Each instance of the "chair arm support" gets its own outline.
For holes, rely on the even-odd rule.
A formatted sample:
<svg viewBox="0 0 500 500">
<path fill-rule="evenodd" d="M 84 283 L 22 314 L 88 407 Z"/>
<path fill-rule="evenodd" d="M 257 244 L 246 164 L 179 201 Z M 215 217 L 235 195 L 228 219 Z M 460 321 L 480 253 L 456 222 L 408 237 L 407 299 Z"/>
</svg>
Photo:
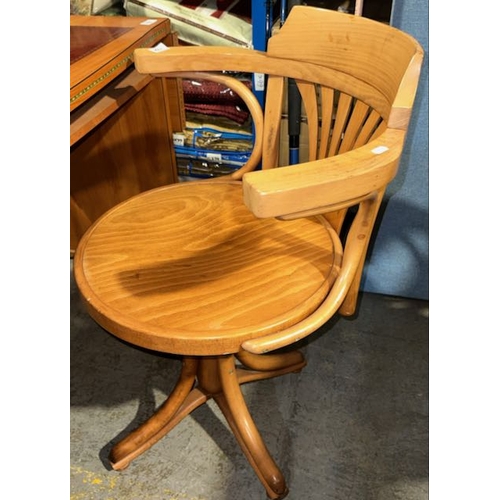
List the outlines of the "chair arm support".
<svg viewBox="0 0 500 500">
<path fill-rule="evenodd" d="M 400 130 L 388 129 L 380 136 L 364 146 L 346 153 L 324 159 L 296 165 L 246 173 L 243 177 L 243 195 L 246 206 L 259 218 L 275 217 L 292 218 L 330 212 L 358 202 L 370 193 L 386 186 L 395 176 L 404 142 L 405 132 Z"/>
<path fill-rule="evenodd" d="M 276 333 L 262 337 L 245 341 L 242 345 L 243 350 L 256 354 L 263 354 L 290 345 L 303 339 L 310 334 L 314 332 L 324 324 L 338 311 L 346 297 L 355 278 L 358 269 L 364 259 L 364 253 L 369 241 L 372 228 L 372 222 L 377 213 L 380 202 L 381 192 L 373 192 L 360 206 L 347 239 L 340 269 L 336 279 L 331 289 L 322 303 L 314 312 L 303 321 Z"/>
<path fill-rule="evenodd" d="M 257 99 L 252 91 L 240 81 L 233 77 L 217 73 L 199 72 L 191 71 L 193 72 L 175 72 L 169 73 L 170 77 L 207 80 L 210 81 L 220 83 L 234 91 L 245 103 L 251 115 L 254 131 L 254 139 L 252 151 L 250 156 L 244 165 L 232 173 L 218 179 L 228 177 L 235 180 L 239 180 L 243 177 L 244 173 L 254 170 L 258 165 L 261 160 L 262 156 L 264 125 L 263 111 Z"/>
<path fill-rule="evenodd" d="M 318 329 L 335 314 L 342 304 L 348 292 L 357 270 L 357 258 L 361 258 L 363 250 L 359 250 L 359 255 L 354 255 L 342 266 L 342 270 L 325 300 L 317 310 L 304 321 L 274 334 L 269 335 L 259 338 L 246 341 L 242 344 L 242 349 L 255 354 L 264 354 L 290 345 L 303 339 Z"/>
</svg>

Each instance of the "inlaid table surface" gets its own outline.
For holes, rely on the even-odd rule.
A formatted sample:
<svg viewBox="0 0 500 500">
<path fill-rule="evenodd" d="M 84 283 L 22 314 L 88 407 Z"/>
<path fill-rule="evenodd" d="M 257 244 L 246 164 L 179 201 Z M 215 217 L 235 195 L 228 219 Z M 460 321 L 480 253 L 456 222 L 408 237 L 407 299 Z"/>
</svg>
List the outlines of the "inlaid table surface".
<svg viewBox="0 0 500 500">
<path fill-rule="evenodd" d="M 162 40 L 170 31 L 169 21 L 165 19 L 154 19 L 134 17 L 110 16 L 81 16 L 71 15 L 70 20 L 70 111 L 80 106 L 133 64 L 133 52 L 136 48 L 145 47 L 151 47 Z"/>
</svg>

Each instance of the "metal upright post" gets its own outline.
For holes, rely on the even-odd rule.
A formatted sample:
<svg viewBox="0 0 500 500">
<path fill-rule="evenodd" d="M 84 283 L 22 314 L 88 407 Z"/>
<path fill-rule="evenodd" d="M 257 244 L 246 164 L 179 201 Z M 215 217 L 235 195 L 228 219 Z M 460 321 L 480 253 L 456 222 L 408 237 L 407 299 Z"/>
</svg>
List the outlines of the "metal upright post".
<svg viewBox="0 0 500 500">
<path fill-rule="evenodd" d="M 297 85 L 293 79 L 288 79 L 288 124 L 289 146 L 289 165 L 297 164 L 299 160 L 300 125 L 301 121 L 301 97 Z M 288 13 L 294 5 L 301 5 L 301 0 L 288 0 Z"/>
</svg>

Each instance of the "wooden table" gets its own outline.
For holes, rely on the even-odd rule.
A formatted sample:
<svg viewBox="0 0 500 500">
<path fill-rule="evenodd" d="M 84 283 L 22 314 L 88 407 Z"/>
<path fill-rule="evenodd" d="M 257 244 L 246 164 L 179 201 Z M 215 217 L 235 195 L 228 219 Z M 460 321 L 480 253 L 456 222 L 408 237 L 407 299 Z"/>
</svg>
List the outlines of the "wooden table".
<svg viewBox="0 0 500 500">
<path fill-rule="evenodd" d="M 114 16 L 70 16 L 71 73 L 70 80 L 70 248 L 72 253 L 86 229 L 109 208 L 138 193 L 158 186 L 178 182 L 172 136 L 173 132 L 182 130 L 185 120 L 181 86 L 176 79 L 158 79 L 139 74 L 134 68 L 133 51 L 140 47 L 152 47 L 161 42 L 168 46 L 177 45 L 176 35 L 170 32 L 170 20 Z"/>
</svg>

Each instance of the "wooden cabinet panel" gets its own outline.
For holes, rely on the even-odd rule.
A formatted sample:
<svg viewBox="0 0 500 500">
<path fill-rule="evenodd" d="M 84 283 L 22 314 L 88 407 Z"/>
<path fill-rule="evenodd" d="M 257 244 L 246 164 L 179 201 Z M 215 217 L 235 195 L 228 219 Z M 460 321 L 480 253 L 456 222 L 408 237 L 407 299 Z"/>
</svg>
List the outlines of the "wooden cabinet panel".
<svg viewBox="0 0 500 500">
<path fill-rule="evenodd" d="M 116 72 L 103 87 L 82 102 L 70 114 L 70 249 L 73 253 L 82 235 L 97 218 L 113 206 L 140 192 L 177 181 L 177 175 L 172 136 L 173 131 L 183 124 L 182 104 L 179 100 L 180 93 L 177 80 L 156 79 L 137 73 L 132 64 L 124 71 Z M 118 20 L 114 18 L 103 19 L 92 15 L 98 27 L 108 23 L 131 23 L 130 19 Z M 103 55 L 105 46 L 99 48 L 100 66 L 106 59 Z M 134 40 L 127 31 L 131 54 L 134 47 Z M 170 44 L 175 40 L 169 32 L 164 39 Z M 143 25 L 140 26 L 140 37 L 145 38 Z M 110 44 L 116 47 L 117 42 L 115 38 Z M 86 26 L 93 20 L 85 19 Z M 120 45 L 121 59 L 124 50 Z M 93 65 L 85 61 L 88 68 Z"/>
<path fill-rule="evenodd" d="M 172 147 L 170 143 L 171 132 L 165 107 L 161 105 L 164 101 L 163 87 L 161 80 L 152 80 L 144 89 L 71 148 L 71 163 L 70 190 L 72 202 L 72 214 L 71 249 L 75 249 L 77 243 L 89 225 L 107 210 L 118 203 L 142 191 L 166 184 L 176 182 L 175 159 Z"/>
</svg>

